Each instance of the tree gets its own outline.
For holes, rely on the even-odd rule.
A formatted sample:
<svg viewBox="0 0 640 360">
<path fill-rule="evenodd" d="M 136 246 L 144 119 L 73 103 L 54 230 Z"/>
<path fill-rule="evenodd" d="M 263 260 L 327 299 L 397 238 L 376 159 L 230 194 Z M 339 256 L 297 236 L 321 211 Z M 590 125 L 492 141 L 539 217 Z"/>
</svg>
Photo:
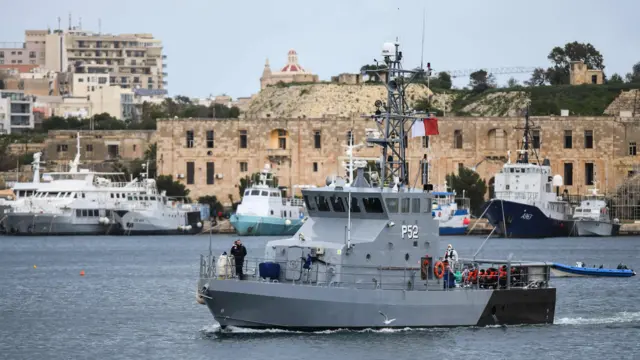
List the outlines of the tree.
<svg viewBox="0 0 640 360">
<path fill-rule="evenodd" d="M 525 81 L 525 85 L 533 87 L 534 86 L 540 86 L 544 85 L 547 81 L 546 77 L 546 73 L 545 69 L 541 68 L 536 68 L 533 72 L 530 79 L 527 81 Z"/>
<path fill-rule="evenodd" d="M 507 82 L 507 88 L 514 88 L 518 86 L 519 86 L 519 84 L 517 80 L 515 78 L 511 77 Z"/>
<path fill-rule="evenodd" d="M 240 179 L 239 187 L 239 193 L 241 199 L 244 195 L 245 189 L 246 189 L 260 182 L 260 172 L 256 172 L 249 176 L 245 176 L 245 177 Z M 272 180 L 269 185 L 274 187 L 278 187 L 278 179 L 276 176 L 272 176 Z"/>
<path fill-rule="evenodd" d="M 211 216 L 217 216 L 217 213 L 222 211 L 223 210 L 223 206 L 221 202 L 219 201 L 215 195 L 208 195 L 206 196 L 202 196 L 198 198 L 198 203 L 203 204 L 205 204 L 209 205 L 210 211 Z"/>
<path fill-rule="evenodd" d="M 373 72 L 374 70 L 385 69 L 388 67 L 386 65 L 366 64 L 367 65 L 363 65 L 360 69 L 361 74 L 365 74 L 369 76 L 370 78 L 371 79 L 366 82 L 374 82 L 378 83 L 382 82 L 382 80 L 379 72 Z"/>
<path fill-rule="evenodd" d="M 452 82 L 450 74 L 446 72 L 439 72 L 436 77 L 431 77 L 429 81 L 429 84 L 430 88 L 437 89 L 449 90 L 452 86 Z M 425 80 L 425 84 L 427 83 Z"/>
<path fill-rule="evenodd" d="M 615 72 L 607 82 L 609 84 L 620 84 L 624 83 L 624 81 L 620 75 L 616 73 Z"/>
<path fill-rule="evenodd" d="M 174 181 L 172 175 L 161 175 L 157 177 L 156 182 L 159 191 L 166 191 L 166 195 L 172 197 L 185 197 L 189 195 L 190 190 L 186 189 L 185 185 L 177 181 Z"/>
<path fill-rule="evenodd" d="M 473 90 L 477 92 L 481 92 L 496 86 L 495 79 L 493 75 L 488 73 L 484 70 L 479 70 L 470 74 L 470 81 L 469 85 Z"/>
<path fill-rule="evenodd" d="M 640 83 L 640 62 L 637 62 L 632 68 L 632 72 L 627 74 L 626 77 L 627 82 L 632 83 Z"/>
<path fill-rule="evenodd" d="M 564 47 L 554 47 L 548 55 L 548 59 L 552 62 L 553 66 L 547 69 L 546 73 L 546 77 L 552 85 L 570 84 L 570 62 L 583 60 L 588 69 L 594 69 L 603 70 L 605 67 L 603 63 L 603 57 L 598 50 L 589 43 L 585 43 L 572 42 L 564 45 Z"/>
<path fill-rule="evenodd" d="M 144 157 L 143 156 L 144 161 L 149 163 L 149 178 L 155 178 L 157 173 L 157 143 L 154 143 L 149 145 L 147 149 L 145 150 Z"/>
<path fill-rule="evenodd" d="M 481 209 L 484 202 L 484 196 L 487 190 L 487 186 L 485 181 L 481 179 L 478 173 L 466 167 L 463 167 L 459 169 L 458 175 L 452 174 L 446 176 L 447 183 L 458 195 L 462 195 L 464 190 L 465 195 L 470 201 L 471 213 L 477 216 L 481 214 Z"/>
</svg>

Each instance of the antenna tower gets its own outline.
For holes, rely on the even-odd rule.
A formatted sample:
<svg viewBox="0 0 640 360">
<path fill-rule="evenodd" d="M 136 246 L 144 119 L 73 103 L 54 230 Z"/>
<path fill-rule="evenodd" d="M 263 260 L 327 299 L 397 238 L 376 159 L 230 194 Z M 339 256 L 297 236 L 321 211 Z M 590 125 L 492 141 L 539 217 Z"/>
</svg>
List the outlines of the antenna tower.
<svg viewBox="0 0 640 360">
<path fill-rule="evenodd" d="M 407 115 L 410 110 L 405 98 L 405 90 L 415 77 L 419 74 L 424 74 L 424 70 L 402 70 L 401 62 L 403 55 L 399 48 L 399 43 L 397 39 L 395 43 L 387 43 L 383 45 L 382 55 L 384 59 L 384 65 L 379 63 L 374 59 L 378 69 L 366 71 L 372 73 L 377 73 L 380 79 L 386 80 L 387 94 L 386 104 L 379 100 L 375 101 L 376 112 L 371 117 L 375 120 L 379 130 L 382 134 L 382 138 L 368 138 L 367 142 L 380 145 L 383 149 L 383 155 L 380 162 L 381 174 L 381 187 L 386 185 L 393 186 L 395 177 L 399 177 L 400 183 L 408 185 L 409 182 L 405 151 L 406 134 L 414 121 L 420 118 L 424 118 L 427 114 L 419 114 Z"/>
</svg>

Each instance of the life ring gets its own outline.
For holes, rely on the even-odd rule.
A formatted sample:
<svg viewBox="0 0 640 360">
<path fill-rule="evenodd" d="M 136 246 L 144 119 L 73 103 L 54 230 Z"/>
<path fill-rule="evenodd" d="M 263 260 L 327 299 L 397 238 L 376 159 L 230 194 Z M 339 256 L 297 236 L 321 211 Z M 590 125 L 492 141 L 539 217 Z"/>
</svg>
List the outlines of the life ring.
<svg viewBox="0 0 640 360">
<path fill-rule="evenodd" d="M 445 269 L 444 270 L 444 265 L 441 261 L 437 261 L 434 266 L 434 270 L 435 276 L 439 279 L 441 279 L 443 277 Z"/>
</svg>

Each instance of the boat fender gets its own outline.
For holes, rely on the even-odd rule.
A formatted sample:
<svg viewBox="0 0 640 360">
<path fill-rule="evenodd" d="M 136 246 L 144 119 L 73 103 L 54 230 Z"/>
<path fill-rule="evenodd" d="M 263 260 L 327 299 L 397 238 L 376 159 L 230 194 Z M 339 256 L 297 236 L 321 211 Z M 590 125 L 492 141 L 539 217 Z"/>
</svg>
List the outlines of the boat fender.
<svg viewBox="0 0 640 360">
<path fill-rule="evenodd" d="M 441 279 L 443 277 L 444 273 L 445 270 L 444 265 L 441 261 L 437 261 L 434 266 L 434 273 L 438 279 Z"/>
</svg>

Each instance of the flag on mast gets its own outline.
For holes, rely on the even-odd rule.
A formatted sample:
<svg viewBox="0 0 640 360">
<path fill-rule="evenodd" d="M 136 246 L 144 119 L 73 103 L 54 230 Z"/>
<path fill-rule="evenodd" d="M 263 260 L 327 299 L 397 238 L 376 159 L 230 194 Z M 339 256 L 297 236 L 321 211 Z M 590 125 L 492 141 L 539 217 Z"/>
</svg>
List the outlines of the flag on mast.
<svg viewBox="0 0 640 360">
<path fill-rule="evenodd" d="M 438 124 L 438 119 L 430 116 L 424 119 L 419 119 L 415 120 L 412 126 L 411 130 L 412 134 L 412 138 L 415 137 L 435 135 L 439 135 Z"/>
</svg>

